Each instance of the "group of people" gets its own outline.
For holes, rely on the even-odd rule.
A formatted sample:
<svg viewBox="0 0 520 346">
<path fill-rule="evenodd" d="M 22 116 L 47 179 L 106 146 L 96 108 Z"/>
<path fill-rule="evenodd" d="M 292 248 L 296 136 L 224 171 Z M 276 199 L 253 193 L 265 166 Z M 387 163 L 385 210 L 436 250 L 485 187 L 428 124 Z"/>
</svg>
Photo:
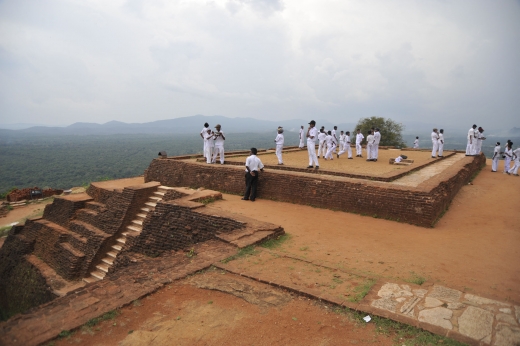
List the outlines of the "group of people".
<svg viewBox="0 0 520 346">
<path fill-rule="evenodd" d="M 442 129 L 438 130 L 437 128 L 433 128 L 433 130 L 431 134 L 432 146 L 433 146 L 432 151 L 432 158 L 443 157 L 444 137 L 444 130 Z M 414 143 L 414 148 L 416 148 L 416 143 L 418 148 L 418 137 L 416 137 L 416 141 Z"/>
<path fill-rule="evenodd" d="M 205 159 L 208 164 L 212 164 L 216 163 L 217 156 L 221 155 L 220 156 L 220 163 L 224 165 L 224 145 L 225 137 L 224 132 L 221 131 L 221 126 L 222 125 L 218 124 L 214 127 L 216 131 L 211 130 L 208 123 L 205 123 L 203 128 L 200 133 L 201 138 L 203 138 L 204 142 L 203 151 Z"/>
<path fill-rule="evenodd" d="M 501 152 L 501 146 L 500 142 L 497 142 L 494 149 L 494 153 L 492 159 L 492 172 L 497 172 L 498 168 L 498 162 L 501 155 L 504 159 L 504 168 L 503 173 L 505 174 L 519 176 L 518 171 L 520 167 L 520 147 L 514 150 L 512 148 L 514 143 L 507 139 L 507 142 L 503 152 Z M 511 162 L 514 162 L 513 166 L 511 166 Z"/>
<path fill-rule="evenodd" d="M 467 135 L 467 139 L 466 156 L 471 156 L 480 155 L 482 146 L 482 142 L 487 139 L 483 136 L 484 129 L 481 127 L 477 127 L 475 123 L 469 130 Z"/>
</svg>

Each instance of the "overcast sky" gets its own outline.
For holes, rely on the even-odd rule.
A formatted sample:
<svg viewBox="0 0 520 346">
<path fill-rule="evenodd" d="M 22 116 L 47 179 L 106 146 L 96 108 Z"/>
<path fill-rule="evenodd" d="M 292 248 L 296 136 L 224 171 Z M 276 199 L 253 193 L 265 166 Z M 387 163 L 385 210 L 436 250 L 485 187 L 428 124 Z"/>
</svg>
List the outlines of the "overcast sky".
<svg viewBox="0 0 520 346">
<path fill-rule="evenodd" d="M 327 119 L 332 122 L 355 123 L 361 117 L 378 116 L 389 117 L 402 123 L 422 121 L 437 124 L 441 127 L 479 125 L 510 128 L 520 124 L 520 1 L 469 0 L 465 1 L 436 0 L 335 0 L 187 0 L 181 1 L 159 0 L 50 0 L 46 1 L 0 0 L 0 124 L 19 123 L 42 123 L 50 125 L 67 125 L 78 121 L 103 123 L 113 120 L 128 122 L 144 122 L 202 114 L 265 119 Z"/>
</svg>

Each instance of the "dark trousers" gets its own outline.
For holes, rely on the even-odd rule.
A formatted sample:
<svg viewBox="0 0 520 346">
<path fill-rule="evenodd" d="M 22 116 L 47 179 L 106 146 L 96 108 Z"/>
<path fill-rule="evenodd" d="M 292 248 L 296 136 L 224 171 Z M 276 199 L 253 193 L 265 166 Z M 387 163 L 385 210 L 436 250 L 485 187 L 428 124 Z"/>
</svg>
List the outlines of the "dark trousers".
<svg viewBox="0 0 520 346">
<path fill-rule="evenodd" d="M 245 173 L 246 191 L 244 195 L 244 199 L 256 200 L 256 193 L 258 181 L 258 173 L 259 172 L 255 171 L 255 176 L 252 175 L 248 172 Z"/>
</svg>

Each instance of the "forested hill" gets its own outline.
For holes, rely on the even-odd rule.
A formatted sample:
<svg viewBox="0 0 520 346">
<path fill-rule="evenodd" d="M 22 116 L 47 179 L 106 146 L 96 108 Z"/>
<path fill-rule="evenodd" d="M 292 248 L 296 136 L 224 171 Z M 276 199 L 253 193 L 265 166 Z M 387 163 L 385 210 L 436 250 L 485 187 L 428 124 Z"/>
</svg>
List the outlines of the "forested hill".
<svg viewBox="0 0 520 346">
<path fill-rule="evenodd" d="M 11 137 L 0 136 L 0 193 L 4 193 L 13 187 L 21 188 L 34 186 L 66 189 L 105 179 L 114 179 L 142 175 L 152 159 L 156 158 L 159 151 L 165 150 L 169 156 L 201 153 L 203 144 L 199 134 L 200 128 L 196 133 L 172 135 L 156 134 L 125 135 L 65 136 L 43 136 L 35 134 L 21 134 Z M 226 137 L 226 150 L 248 149 L 252 147 L 263 148 L 273 148 L 276 129 L 263 133 L 229 133 Z M 465 136 L 451 136 L 447 135 L 445 149 L 465 149 L 466 143 Z M 505 144 L 505 138 L 493 138 L 484 141 L 483 150 L 488 157 L 492 155 L 494 143 L 498 140 Z M 285 146 L 298 145 L 298 132 L 285 131 Z M 428 134 L 421 135 L 420 148 L 432 148 Z M 415 137 L 403 135 L 405 142 L 411 146 Z M 514 143 L 520 144 L 520 138 L 511 137 Z"/>
</svg>

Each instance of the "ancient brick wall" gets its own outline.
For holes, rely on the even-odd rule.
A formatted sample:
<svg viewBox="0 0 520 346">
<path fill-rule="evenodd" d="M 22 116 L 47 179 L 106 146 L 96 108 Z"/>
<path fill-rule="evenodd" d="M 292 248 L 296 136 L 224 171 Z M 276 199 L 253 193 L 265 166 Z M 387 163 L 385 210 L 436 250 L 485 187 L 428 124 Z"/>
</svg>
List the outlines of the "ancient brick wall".
<svg viewBox="0 0 520 346">
<path fill-rule="evenodd" d="M 68 196 L 59 197 L 54 199 L 53 203 L 46 205 L 44 211 L 43 218 L 53 222 L 66 228 L 69 227 L 69 222 L 74 216 L 76 212 L 80 209 L 85 208 L 85 203 L 93 199 L 85 195 L 86 198 L 78 198 L 78 195 L 72 195 Z"/>
<path fill-rule="evenodd" d="M 368 180 L 364 181 L 345 179 L 310 174 L 306 175 L 286 174 L 280 171 L 274 172 L 267 170 L 260 175 L 258 190 L 258 197 L 288 202 L 370 215 L 428 227 L 432 226 L 459 190 L 485 161 L 485 156 L 477 156 L 459 174 L 454 172 L 441 183 L 437 189 L 410 189 Z M 172 159 L 153 161 L 145 172 L 145 181 L 156 180 L 167 186 L 180 186 L 201 187 L 236 194 L 243 194 L 245 186 L 243 171 L 226 165 L 215 168 L 210 166 Z"/>
<path fill-rule="evenodd" d="M 7 201 L 11 202 L 15 202 L 23 200 L 30 200 L 34 197 L 31 194 L 31 190 L 41 190 L 37 187 L 33 187 L 35 188 L 16 189 L 11 192 L 7 195 Z M 63 193 L 63 190 L 57 189 L 42 189 L 42 195 L 34 196 L 37 198 L 44 198 L 49 197 L 55 195 L 59 195 Z"/>
</svg>

